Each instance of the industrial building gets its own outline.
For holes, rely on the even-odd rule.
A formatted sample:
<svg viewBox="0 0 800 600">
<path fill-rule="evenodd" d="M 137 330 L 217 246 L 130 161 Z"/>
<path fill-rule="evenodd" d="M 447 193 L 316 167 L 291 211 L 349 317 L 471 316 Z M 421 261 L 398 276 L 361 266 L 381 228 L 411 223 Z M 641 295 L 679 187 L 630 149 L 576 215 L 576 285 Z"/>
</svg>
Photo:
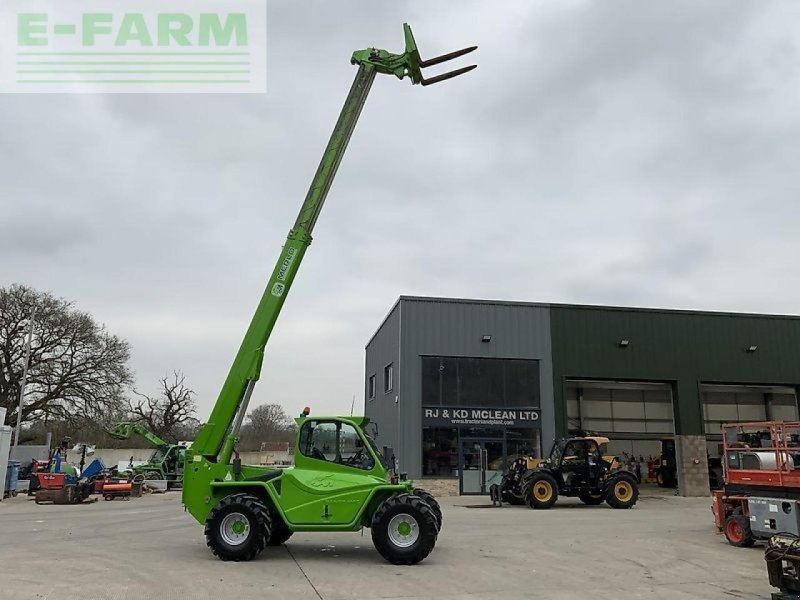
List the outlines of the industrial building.
<svg viewBox="0 0 800 600">
<path fill-rule="evenodd" d="M 509 458 L 523 451 L 547 455 L 554 439 L 584 430 L 610 437 L 609 453 L 645 458 L 659 455 L 661 440 L 674 438 L 677 447 L 679 492 L 687 496 L 708 494 L 708 458 L 720 455 L 720 423 L 798 419 L 796 391 L 800 383 L 800 317 L 787 316 L 400 296 L 366 346 L 365 412 L 378 426 L 380 444 L 394 447 L 401 469 L 412 477 L 441 479 L 463 494 L 481 494 L 498 479 Z"/>
</svg>

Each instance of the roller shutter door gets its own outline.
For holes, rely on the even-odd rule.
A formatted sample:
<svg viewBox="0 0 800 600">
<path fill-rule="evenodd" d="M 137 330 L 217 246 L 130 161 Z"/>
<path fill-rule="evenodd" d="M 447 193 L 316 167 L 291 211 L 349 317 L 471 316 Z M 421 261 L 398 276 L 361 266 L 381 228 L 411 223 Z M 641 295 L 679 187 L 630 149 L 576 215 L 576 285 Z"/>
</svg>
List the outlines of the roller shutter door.
<svg viewBox="0 0 800 600">
<path fill-rule="evenodd" d="M 626 383 L 570 381 L 567 387 L 567 405 L 569 429 L 591 431 L 616 439 L 660 439 L 674 434 L 673 412 L 671 391 L 669 385 L 653 383 Z"/>
</svg>

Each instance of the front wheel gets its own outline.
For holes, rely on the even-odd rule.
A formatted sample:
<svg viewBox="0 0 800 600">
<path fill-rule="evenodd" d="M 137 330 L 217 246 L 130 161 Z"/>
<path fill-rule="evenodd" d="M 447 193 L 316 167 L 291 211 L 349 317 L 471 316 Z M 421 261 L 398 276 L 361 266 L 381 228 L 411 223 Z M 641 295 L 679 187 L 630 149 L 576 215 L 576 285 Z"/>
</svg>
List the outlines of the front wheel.
<svg viewBox="0 0 800 600">
<path fill-rule="evenodd" d="M 439 532 L 441 531 L 443 520 L 442 510 L 438 502 L 434 497 L 434 496 L 425 490 L 418 488 L 414 488 L 413 494 L 419 497 L 430 506 L 433 511 L 438 523 L 437 527 Z"/>
<path fill-rule="evenodd" d="M 411 565 L 419 562 L 428 556 L 435 546 L 438 533 L 437 520 L 433 509 L 418 496 L 402 494 L 387 499 L 379 506 L 372 519 L 371 532 L 374 546 L 387 561 L 397 565 Z"/>
<path fill-rule="evenodd" d="M 626 509 L 630 508 L 636 504 L 639 493 L 638 486 L 633 477 L 620 477 L 612 481 L 606 492 L 606 501 L 612 508 L 619 509 Z"/>
<path fill-rule="evenodd" d="M 524 498 L 517 493 L 512 491 L 508 491 L 505 497 L 505 500 L 508 504 L 518 506 L 526 504 Z"/>
<path fill-rule="evenodd" d="M 154 470 L 151 470 L 144 473 L 145 480 L 162 480 L 163 478 L 162 474 L 158 471 Z"/>
<path fill-rule="evenodd" d="M 755 541 L 753 534 L 748 521 L 746 517 L 740 514 L 734 514 L 726 519 L 724 526 L 724 531 L 727 541 L 732 545 L 736 547 L 749 547 L 754 545 Z"/>
<path fill-rule="evenodd" d="M 208 546 L 216 556 L 225 561 L 245 561 L 252 560 L 263 550 L 271 536 L 272 522 L 267 508 L 259 498 L 245 493 L 238 493 L 224 498 L 212 509 L 206 521 L 205 530 L 206 541 Z"/>
<path fill-rule="evenodd" d="M 531 477 L 530 481 L 523 487 L 523 496 L 530 507 L 536 509 L 548 509 L 556 503 L 558 495 L 558 489 L 556 481 L 552 476 L 547 473 L 537 473 Z"/>
</svg>

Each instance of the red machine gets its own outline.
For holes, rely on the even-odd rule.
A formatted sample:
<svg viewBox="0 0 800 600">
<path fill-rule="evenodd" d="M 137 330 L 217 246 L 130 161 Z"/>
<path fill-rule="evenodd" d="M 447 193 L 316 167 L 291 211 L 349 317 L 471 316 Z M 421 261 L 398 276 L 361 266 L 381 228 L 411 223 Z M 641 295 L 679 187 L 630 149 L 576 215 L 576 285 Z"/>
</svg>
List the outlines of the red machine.
<svg viewBox="0 0 800 600">
<path fill-rule="evenodd" d="M 800 511 L 800 422 L 773 422 L 732 423 L 722 426 L 724 481 L 723 489 L 712 492 L 712 509 L 717 530 L 724 533 L 729 543 L 735 546 L 751 546 L 758 539 L 769 539 L 773 534 L 786 529 L 786 519 L 790 518 L 792 523 L 800 522 L 795 516 Z M 780 519 L 769 518 L 780 515 Z"/>
<path fill-rule="evenodd" d="M 50 473 L 45 472 L 37 474 L 40 489 L 47 490 L 61 490 L 66 484 L 66 475 L 62 473 Z"/>
<path fill-rule="evenodd" d="M 95 480 L 94 485 L 94 491 L 103 495 L 104 500 L 110 501 L 116 498 L 121 498 L 126 500 L 132 497 L 141 497 L 143 489 L 144 476 L 140 474 L 130 479 L 126 478 L 110 477 Z"/>
<path fill-rule="evenodd" d="M 123 482 L 104 483 L 102 493 L 105 501 L 110 501 L 116 498 L 122 498 L 126 500 L 130 498 L 133 485 L 130 481 Z"/>
</svg>

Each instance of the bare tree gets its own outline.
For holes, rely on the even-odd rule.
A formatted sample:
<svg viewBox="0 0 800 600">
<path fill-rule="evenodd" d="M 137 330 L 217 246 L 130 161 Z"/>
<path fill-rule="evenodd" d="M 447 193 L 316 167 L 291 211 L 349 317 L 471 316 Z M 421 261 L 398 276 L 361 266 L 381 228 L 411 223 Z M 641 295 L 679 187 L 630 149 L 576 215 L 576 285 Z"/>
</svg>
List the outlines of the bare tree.
<svg viewBox="0 0 800 600">
<path fill-rule="evenodd" d="M 197 407 L 193 391 L 185 385 L 185 375 L 179 371 L 174 371 L 172 378 L 165 377 L 160 380 L 161 388 L 159 396 L 154 397 L 132 390 L 139 400 L 129 400 L 130 412 L 133 420 L 141 422 L 152 431 L 161 437 L 169 441 L 175 441 L 184 435 L 187 430 L 191 430 L 199 423 L 195 417 Z"/>
<path fill-rule="evenodd" d="M 293 438 L 294 424 L 280 404 L 265 404 L 255 408 L 246 416 L 246 421 L 241 430 L 240 437 L 242 450 L 256 450 L 260 448 L 261 442 L 268 441 L 289 441 Z"/>
<path fill-rule="evenodd" d="M 122 392 L 132 377 L 127 367 L 130 350 L 127 342 L 111 334 L 88 314 L 75 309 L 72 303 L 51 294 L 20 285 L 13 285 L 8 288 L 0 288 L 0 406 L 7 408 L 5 423 L 16 424 L 24 358 L 24 349 L 30 316 L 36 307 L 26 388 L 21 422 L 56 420 L 69 422 L 91 419 L 102 419 L 103 415 L 116 411 L 123 405 Z"/>
</svg>

